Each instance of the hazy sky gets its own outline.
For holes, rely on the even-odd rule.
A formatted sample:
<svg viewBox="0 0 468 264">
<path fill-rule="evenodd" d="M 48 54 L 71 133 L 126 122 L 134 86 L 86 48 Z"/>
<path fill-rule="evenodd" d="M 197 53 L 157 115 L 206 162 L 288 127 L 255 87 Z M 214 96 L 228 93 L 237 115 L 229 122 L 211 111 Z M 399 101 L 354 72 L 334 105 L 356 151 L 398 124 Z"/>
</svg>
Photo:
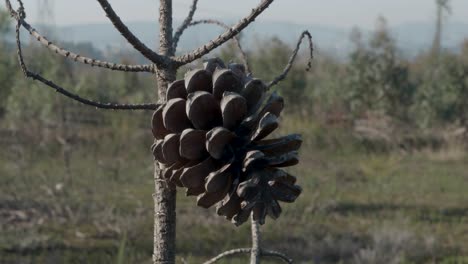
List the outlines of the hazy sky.
<svg viewBox="0 0 468 264">
<path fill-rule="evenodd" d="M 266 12 L 258 20 L 264 19 L 286 21 L 302 24 L 318 24 L 345 27 L 357 26 L 365 28 L 372 27 L 378 15 L 384 15 L 392 26 L 407 22 L 432 21 L 435 16 L 435 0 L 276 0 Z M 108 21 L 96 0 L 49 0 L 49 2 L 54 3 L 55 23 L 60 25 L 101 22 Z M 249 13 L 251 8 L 261 0 L 199 0 L 199 10 L 195 17 L 202 18 L 217 17 L 215 18 L 239 18 Z M 143 21 L 156 20 L 159 0 L 110 0 L 111 4 L 124 21 Z M 452 12 L 451 21 L 457 21 L 468 23 L 468 0 L 451 0 Z M 180 19 L 185 16 L 192 1 L 188 0 L 174 0 L 174 17 Z M 38 6 L 39 0 L 24 0 L 29 19 L 32 23 L 37 21 L 39 11 Z"/>
</svg>

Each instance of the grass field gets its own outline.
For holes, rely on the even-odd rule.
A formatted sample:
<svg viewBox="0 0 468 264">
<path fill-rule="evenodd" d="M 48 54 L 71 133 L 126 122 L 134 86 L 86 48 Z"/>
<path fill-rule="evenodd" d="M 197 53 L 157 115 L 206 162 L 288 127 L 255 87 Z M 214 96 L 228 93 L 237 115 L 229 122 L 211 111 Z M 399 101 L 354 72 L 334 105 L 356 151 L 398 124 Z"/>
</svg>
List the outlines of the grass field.
<svg viewBox="0 0 468 264">
<path fill-rule="evenodd" d="M 388 152 L 367 152 L 354 143 L 344 144 L 346 136 L 330 133 L 307 122 L 288 122 L 282 132 L 298 131 L 304 134 L 305 140 L 301 155 L 301 164 L 290 171 L 297 176 L 304 190 L 296 204 L 283 204 L 283 214 L 277 222 L 269 219 L 262 229 L 264 243 L 267 248 L 287 252 L 299 263 L 468 263 L 468 155 L 456 149 L 429 150 L 410 153 L 396 150 Z M 153 181 L 152 176 L 152 161 L 150 152 L 151 136 L 145 132 L 131 133 L 127 129 L 133 125 L 123 122 L 114 134 L 107 131 L 86 137 L 96 139 L 73 143 L 68 162 L 64 159 L 60 145 L 54 143 L 2 146 L 0 157 L 0 263 L 150 263 L 152 248 Z M 215 215 L 214 211 L 197 208 L 194 199 L 185 197 L 180 189 L 178 199 L 177 242 L 178 262 L 199 263 L 224 250 L 249 246 L 249 225 L 238 227 Z M 234 259 L 223 263 L 246 263 L 246 259 Z"/>
</svg>

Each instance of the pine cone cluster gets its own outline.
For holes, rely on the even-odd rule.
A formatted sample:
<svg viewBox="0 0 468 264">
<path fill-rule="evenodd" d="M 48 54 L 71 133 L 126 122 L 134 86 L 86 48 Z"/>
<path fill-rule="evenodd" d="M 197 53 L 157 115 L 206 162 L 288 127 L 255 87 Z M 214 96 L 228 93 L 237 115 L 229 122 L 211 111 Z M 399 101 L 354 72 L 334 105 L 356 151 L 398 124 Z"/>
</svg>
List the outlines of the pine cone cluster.
<svg viewBox="0 0 468 264">
<path fill-rule="evenodd" d="M 217 214 L 224 216 L 239 225 L 247 221 L 252 211 L 254 219 L 263 224 L 267 215 L 274 219 L 278 218 L 282 210 L 278 202 L 294 202 L 301 192 L 301 188 L 295 184 L 297 179 L 280 168 L 298 164 L 298 150 L 302 142 L 301 136 L 296 134 L 274 139 L 264 139 L 278 127 L 278 118 L 284 106 L 283 98 L 273 92 L 267 99 L 265 84 L 260 80 L 247 75 L 242 64 L 230 64 L 226 66 L 219 58 L 206 61 L 203 69 L 189 71 L 183 80 L 178 80 L 169 85 L 167 92 L 167 101 L 156 110 L 153 116 L 152 124 L 155 140 L 152 150 L 156 160 L 162 164 L 164 177 L 179 187 L 186 187 L 188 196 L 197 196 L 197 205 L 208 208 L 216 204 Z"/>
</svg>

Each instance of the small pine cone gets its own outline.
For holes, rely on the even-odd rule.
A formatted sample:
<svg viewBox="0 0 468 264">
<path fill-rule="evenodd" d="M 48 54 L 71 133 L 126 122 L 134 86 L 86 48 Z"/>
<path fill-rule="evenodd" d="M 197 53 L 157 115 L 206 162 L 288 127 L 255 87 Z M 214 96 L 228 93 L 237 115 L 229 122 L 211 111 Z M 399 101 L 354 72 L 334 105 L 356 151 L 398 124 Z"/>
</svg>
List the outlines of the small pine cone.
<svg viewBox="0 0 468 264">
<path fill-rule="evenodd" d="M 266 86 L 262 81 L 246 75 L 243 65 L 231 64 L 226 67 L 220 59 L 211 59 L 205 63 L 204 68 L 188 72 L 183 80 L 176 81 L 168 86 L 166 103 L 158 108 L 153 115 L 153 132 L 155 139 L 152 150 L 156 160 L 162 164 L 164 177 L 179 187 L 187 187 L 187 195 L 197 196 L 197 204 L 205 209 L 217 204 L 217 213 L 231 220 L 237 225 L 244 223 L 252 212 L 255 220 L 263 224 L 267 215 L 274 219 L 278 218 L 282 210 L 278 202 L 294 202 L 301 192 L 301 188 L 295 184 L 297 179 L 279 168 L 298 164 L 298 151 L 302 142 L 301 136 L 296 134 L 274 139 L 264 139 L 278 127 L 278 118 L 284 106 L 283 98 L 274 92 L 266 100 Z"/>
</svg>

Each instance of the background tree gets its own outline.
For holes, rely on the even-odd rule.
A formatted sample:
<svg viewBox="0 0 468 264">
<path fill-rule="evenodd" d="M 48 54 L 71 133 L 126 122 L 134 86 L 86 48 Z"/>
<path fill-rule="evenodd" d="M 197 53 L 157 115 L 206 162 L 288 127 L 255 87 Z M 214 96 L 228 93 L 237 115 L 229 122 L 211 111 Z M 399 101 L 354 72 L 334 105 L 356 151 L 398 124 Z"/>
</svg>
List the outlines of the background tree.
<svg viewBox="0 0 468 264">
<path fill-rule="evenodd" d="M 413 100 L 415 92 L 415 87 L 410 81 L 408 64 L 400 58 L 395 41 L 391 36 L 385 19 L 381 17 L 378 21 L 376 30 L 373 33 L 367 46 L 357 33 L 353 34 L 353 41 L 355 45 L 355 49 L 350 56 L 350 62 L 348 66 L 347 83 L 350 108 L 357 116 L 361 115 L 368 111 L 373 111 L 377 110 L 382 111 L 388 115 L 403 120 L 408 120 L 408 112 Z"/>
<path fill-rule="evenodd" d="M 420 86 L 418 92 L 415 106 L 417 119 L 423 127 L 435 126 L 448 123 L 460 122 L 460 125 L 466 127 L 466 112 L 468 109 L 466 103 L 468 95 L 467 90 L 467 63 L 463 59 L 463 54 L 455 54 L 442 52 L 439 59 L 438 65 L 435 69 L 431 67 L 425 69 L 420 77 Z"/>
<path fill-rule="evenodd" d="M 30 70 L 23 57 L 20 36 L 21 27 L 25 29 L 44 46 L 62 56 L 86 64 L 118 71 L 135 72 L 147 72 L 155 75 L 157 80 L 156 97 L 160 104 L 164 102 L 168 85 L 175 80 L 178 69 L 183 66 L 201 58 L 237 35 L 251 23 L 264 11 L 269 7 L 273 0 L 263 0 L 244 18 L 216 38 L 196 49 L 180 56 L 176 56 L 177 45 L 181 35 L 190 25 L 197 7 L 198 0 L 194 0 L 187 17 L 179 28 L 173 34 L 172 0 L 159 0 L 159 52 L 154 51 L 139 40 L 128 28 L 114 11 L 107 0 L 97 0 L 105 13 L 115 27 L 132 46 L 152 63 L 143 65 L 116 64 L 82 56 L 58 46 L 47 39 L 30 26 L 26 21 L 26 15 L 22 1 L 17 0 L 19 8 L 15 11 L 9 0 L 4 0 L 10 14 L 16 21 L 16 39 L 19 63 L 25 76 L 37 81 L 61 94 L 71 99 L 87 105 L 103 109 L 126 110 L 155 110 L 159 105 L 154 103 L 136 104 L 105 103 L 85 98 L 64 88 L 40 74 Z M 155 204 L 154 239 L 154 246 L 153 263 L 175 263 L 176 188 L 166 181 L 162 174 L 161 164 L 156 163 L 154 172 L 155 186 L 154 200 Z M 307 37 L 312 51 L 312 45 L 310 33 L 304 30 L 295 49 L 283 72 L 269 83 L 267 87 L 271 87 L 284 79 L 291 68 L 303 38 Z M 246 251 L 252 253 L 252 263 L 258 263 L 261 255 L 268 255 L 268 252 L 261 249 L 259 243 L 258 225 L 253 222 L 252 227 L 254 242 L 254 249 Z M 246 252 L 243 248 L 230 254 Z M 281 253 L 276 255 L 282 257 Z"/>
<path fill-rule="evenodd" d="M 10 19 L 8 12 L 2 9 L 0 9 L 0 33 L 1 33 L 0 37 L 3 38 L 6 34 L 6 33 L 10 31 L 11 28 Z"/>
<path fill-rule="evenodd" d="M 5 105 L 10 94 L 13 83 L 15 72 L 12 68 L 13 64 L 13 59 L 11 55 L 10 48 L 7 44 L 5 37 L 11 29 L 11 23 L 8 12 L 0 8 L 0 74 L 0 81 L 3 85 L 2 89 L 0 89 L 0 117 L 4 116 L 5 110 Z"/>
</svg>

